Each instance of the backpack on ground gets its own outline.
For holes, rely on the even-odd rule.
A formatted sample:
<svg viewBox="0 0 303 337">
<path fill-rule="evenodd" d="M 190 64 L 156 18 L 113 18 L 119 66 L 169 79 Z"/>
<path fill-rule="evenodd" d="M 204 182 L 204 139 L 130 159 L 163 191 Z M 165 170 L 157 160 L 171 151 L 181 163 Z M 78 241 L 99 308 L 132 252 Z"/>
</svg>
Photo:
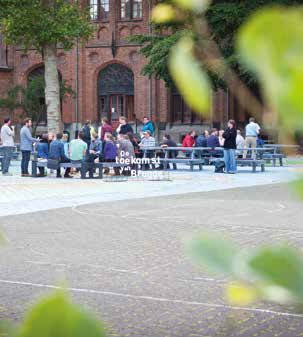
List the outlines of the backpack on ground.
<svg viewBox="0 0 303 337">
<path fill-rule="evenodd" d="M 218 160 L 220 161 L 215 161 L 214 163 L 215 169 L 215 173 L 224 173 L 225 164 L 224 161 Z"/>
</svg>

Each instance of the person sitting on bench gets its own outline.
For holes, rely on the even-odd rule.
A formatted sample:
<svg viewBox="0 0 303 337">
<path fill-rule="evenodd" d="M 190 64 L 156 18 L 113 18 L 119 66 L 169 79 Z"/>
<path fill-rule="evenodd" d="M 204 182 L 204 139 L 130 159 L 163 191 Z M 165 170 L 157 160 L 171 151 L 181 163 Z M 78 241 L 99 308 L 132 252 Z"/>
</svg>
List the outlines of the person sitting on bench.
<svg viewBox="0 0 303 337">
<path fill-rule="evenodd" d="M 64 145 L 62 141 L 63 134 L 59 132 L 56 136 L 56 139 L 51 142 L 50 146 L 49 155 L 49 159 L 59 160 L 59 166 L 57 170 L 57 178 L 61 178 L 61 172 L 60 163 L 68 163 L 71 161 L 65 156 L 64 149 Z M 71 169 L 70 168 L 66 168 L 64 176 L 64 178 L 71 178 L 73 177 L 69 175 Z"/>
</svg>

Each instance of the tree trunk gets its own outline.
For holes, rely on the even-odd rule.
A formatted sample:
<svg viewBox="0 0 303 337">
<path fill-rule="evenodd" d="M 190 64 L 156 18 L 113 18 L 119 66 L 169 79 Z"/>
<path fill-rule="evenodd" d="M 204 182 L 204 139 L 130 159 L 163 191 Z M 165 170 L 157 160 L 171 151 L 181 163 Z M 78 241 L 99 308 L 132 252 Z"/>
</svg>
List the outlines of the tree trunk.
<svg viewBox="0 0 303 337">
<path fill-rule="evenodd" d="M 58 72 L 57 67 L 57 50 L 55 44 L 46 44 L 43 49 L 44 53 L 45 75 L 45 100 L 47 108 L 47 115 L 48 131 L 55 133 L 62 132 L 63 127 L 61 119 L 60 102 L 60 88 Z"/>
</svg>

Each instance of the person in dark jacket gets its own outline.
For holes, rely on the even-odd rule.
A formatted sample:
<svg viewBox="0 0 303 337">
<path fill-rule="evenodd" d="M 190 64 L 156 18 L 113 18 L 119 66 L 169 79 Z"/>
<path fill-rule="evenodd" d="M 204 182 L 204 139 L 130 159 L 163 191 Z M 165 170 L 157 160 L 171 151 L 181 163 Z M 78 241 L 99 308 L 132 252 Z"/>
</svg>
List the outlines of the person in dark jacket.
<svg viewBox="0 0 303 337">
<path fill-rule="evenodd" d="M 115 162 L 118 154 L 118 150 L 116 144 L 114 143 L 114 139 L 112 135 L 110 133 L 106 133 L 104 139 L 103 157 L 103 161 L 106 162 Z M 119 175 L 119 168 L 117 167 L 114 168 L 115 174 L 115 175 Z M 108 174 L 109 172 L 109 168 L 105 168 L 104 170 L 104 174 Z"/>
<path fill-rule="evenodd" d="M 37 156 L 38 160 L 46 160 L 48 159 L 49 151 L 49 147 L 48 134 L 44 134 L 43 133 L 42 138 L 36 146 Z M 38 167 L 39 171 L 38 177 L 44 177 L 45 175 L 45 168 L 43 167 Z"/>
<path fill-rule="evenodd" d="M 172 147 L 177 147 L 177 145 L 175 141 L 170 138 L 172 137 L 168 134 L 164 134 L 163 139 L 163 143 L 162 141 L 159 145 L 163 148 Z M 172 150 L 168 150 L 168 158 L 176 158 L 178 154 L 178 151 Z M 165 158 L 165 153 L 166 152 L 162 151 L 157 155 L 161 158 Z M 163 170 L 164 168 L 164 167 L 163 163 L 161 163 L 158 168 L 159 170 Z M 170 169 L 170 165 L 168 163 L 167 168 Z M 175 168 L 176 168 L 175 164 L 174 167 Z"/>
<path fill-rule="evenodd" d="M 220 157 L 222 153 L 221 151 L 217 150 L 214 149 L 220 147 L 220 144 L 218 134 L 218 130 L 215 128 L 211 130 L 211 134 L 207 139 L 207 147 L 213 148 L 211 149 L 213 150 L 209 150 L 209 154 L 210 153 L 212 157 Z"/>
<path fill-rule="evenodd" d="M 82 129 L 83 135 L 83 140 L 87 145 L 87 149 L 89 149 L 91 141 L 91 121 L 87 120 Z"/>
<path fill-rule="evenodd" d="M 124 134 L 124 135 L 128 133 L 132 133 L 133 135 L 133 129 L 130 124 L 128 124 L 126 117 L 122 116 L 119 119 L 120 124 L 117 130 L 117 133 L 120 134 Z"/>
<path fill-rule="evenodd" d="M 229 120 L 228 124 L 228 128 L 224 131 L 223 138 L 225 139 L 224 146 L 224 154 L 225 168 L 225 172 L 228 174 L 235 174 L 237 170 L 236 163 L 236 142 L 237 132 L 235 122 L 234 120 Z"/>
<path fill-rule="evenodd" d="M 197 137 L 196 140 L 195 147 L 207 147 L 207 139 L 209 138 L 209 134 L 208 130 L 205 130 L 202 134 Z"/>
<path fill-rule="evenodd" d="M 56 139 L 51 142 L 50 146 L 49 155 L 49 159 L 54 159 L 59 161 L 59 163 L 65 163 L 70 162 L 70 159 L 65 156 L 64 148 L 64 144 L 62 140 L 63 134 L 59 132 L 56 136 Z M 71 169 L 70 168 L 66 168 L 64 176 L 64 178 L 71 178 L 73 177 L 69 175 Z M 57 178 L 61 178 L 61 171 L 60 166 L 57 170 Z"/>
</svg>

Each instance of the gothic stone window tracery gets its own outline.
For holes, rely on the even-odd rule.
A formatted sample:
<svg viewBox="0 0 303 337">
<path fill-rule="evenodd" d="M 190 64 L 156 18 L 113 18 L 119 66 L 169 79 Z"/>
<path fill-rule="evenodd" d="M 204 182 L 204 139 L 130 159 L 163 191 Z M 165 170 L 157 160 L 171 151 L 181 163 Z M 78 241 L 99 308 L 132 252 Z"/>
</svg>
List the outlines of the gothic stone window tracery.
<svg viewBox="0 0 303 337">
<path fill-rule="evenodd" d="M 108 21 L 109 19 L 109 0 L 90 0 L 89 5 L 90 3 L 90 11 L 91 19 L 95 21 Z"/>
<path fill-rule="evenodd" d="M 121 20 L 125 20 L 140 19 L 143 17 L 143 13 L 142 0 L 120 0 L 120 16 Z"/>
</svg>

